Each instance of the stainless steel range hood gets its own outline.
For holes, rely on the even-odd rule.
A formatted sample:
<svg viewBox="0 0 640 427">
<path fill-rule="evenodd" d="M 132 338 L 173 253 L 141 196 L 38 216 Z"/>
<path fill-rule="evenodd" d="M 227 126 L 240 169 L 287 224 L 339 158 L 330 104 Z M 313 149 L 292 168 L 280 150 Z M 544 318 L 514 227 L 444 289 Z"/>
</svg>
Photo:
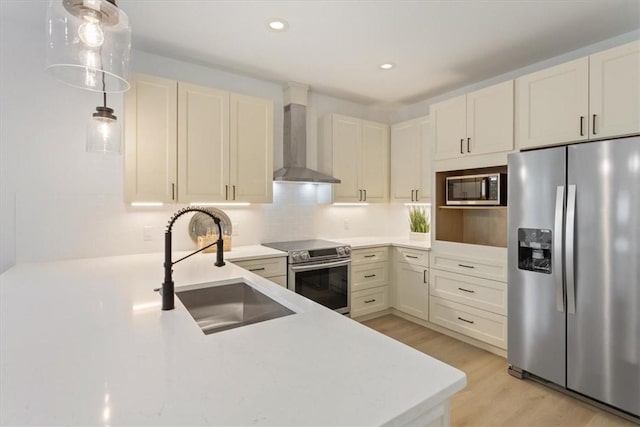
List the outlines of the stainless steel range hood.
<svg viewBox="0 0 640 427">
<path fill-rule="evenodd" d="M 274 172 L 274 181 L 281 182 L 301 182 L 324 183 L 340 183 L 341 180 L 306 167 L 306 101 L 308 86 L 290 83 L 285 92 L 284 122 L 283 141 L 283 167 Z"/>
</svg>

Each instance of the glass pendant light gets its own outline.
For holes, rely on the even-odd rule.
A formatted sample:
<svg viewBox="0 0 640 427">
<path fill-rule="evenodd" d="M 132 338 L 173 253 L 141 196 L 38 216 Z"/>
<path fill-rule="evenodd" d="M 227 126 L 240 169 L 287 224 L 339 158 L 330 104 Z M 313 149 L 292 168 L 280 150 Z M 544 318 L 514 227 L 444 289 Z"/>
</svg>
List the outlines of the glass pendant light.
<svg viewBox="0 0 640 427">
<path fill-rule="evenodd" d="M 128 71 L 131 43 L 131 31 L 127 16 L 116 4 L 115 0 L 50 0 L 47 16 L 47 49 L 46 68 L 53 76 L 70 85 L 84 89 L 100 92 L 124 92 L 130 88 L 126 78 Z"/>
<path fill-rule="evenodd" d="M 106 101 L 106 91 L 103 94 L 103 106 L 96 107 L 96 111 L 93 115 L 88 125 L 87 132 L 87 152 L 108 153 L 121 154 L 121 134 L 119 125 L 116 116 L 113 114 L 114 110 L 108 107 Z"/>
</svg>

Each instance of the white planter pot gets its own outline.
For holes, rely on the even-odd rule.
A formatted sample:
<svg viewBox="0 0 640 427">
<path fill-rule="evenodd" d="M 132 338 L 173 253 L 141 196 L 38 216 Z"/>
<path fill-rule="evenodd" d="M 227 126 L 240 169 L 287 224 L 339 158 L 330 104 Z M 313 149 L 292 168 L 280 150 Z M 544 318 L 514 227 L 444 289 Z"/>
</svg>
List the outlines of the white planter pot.
<svg viewBox="0 0 640 427">
<path fill-rule="evenodd" d="M 430 232 L 424 233 L 414 232 L 410 232 L 409 239 L 415 241 L 430 241 Z"/>
</svg>

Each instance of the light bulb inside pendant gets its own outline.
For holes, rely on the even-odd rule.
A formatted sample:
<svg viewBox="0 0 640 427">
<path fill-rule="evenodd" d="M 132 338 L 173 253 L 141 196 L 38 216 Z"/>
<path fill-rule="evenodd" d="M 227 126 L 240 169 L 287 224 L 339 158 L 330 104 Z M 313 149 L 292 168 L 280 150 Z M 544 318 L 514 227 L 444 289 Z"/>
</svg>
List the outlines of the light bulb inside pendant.
<svg viewBox="0 0 640 427">
<path fill-rule="evenodd" d="M 113 114 L 114 110 L 106 106 L 106 92 L 104 95 L 104 105 L 96 107 L 96 112 L 94 112 L 87 128 L 87 145 L 86 147 L 88 152 L 121 154 L 121 135 L 119 125 L 117 121 L 117 117 Z"/>
<path fill-rule="evenodd" d="M 78 34 L 81 41 L 86 45 L 92 48 L 97 48 L 101 46 L 104 42 L 104 33 L 100 27 L 99 22 L 86 22 L 81 24 L 78 30 Z"/>
</svg>

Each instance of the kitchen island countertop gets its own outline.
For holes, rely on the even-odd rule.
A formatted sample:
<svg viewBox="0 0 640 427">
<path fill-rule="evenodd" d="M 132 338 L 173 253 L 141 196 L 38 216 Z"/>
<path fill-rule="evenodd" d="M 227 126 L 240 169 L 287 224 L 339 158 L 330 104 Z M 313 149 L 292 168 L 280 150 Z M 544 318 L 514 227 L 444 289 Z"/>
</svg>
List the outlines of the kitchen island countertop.
<svg viewBox="0 0 640 427">
<path fill-rule="evenodd" d="M 466 374 L 230 263 L 220 269 L 213 266 L 215 254 L 201 254 L 173 266 L 176 289 L 189 284 L 243 278 L 263 293 L 294 310 L 296 314 L 205 336 L 177 297 L 175 310 L 162 312 L 157 288 L 162 284 L 162 253 L 16 265 L 0 276 L 0 425 L 133 425 L 150 424 L 195 425 L 386 425 L 427 424 L 440 417 L 448 423 L 448 398 L 466 385 Z"/>
</svg>

